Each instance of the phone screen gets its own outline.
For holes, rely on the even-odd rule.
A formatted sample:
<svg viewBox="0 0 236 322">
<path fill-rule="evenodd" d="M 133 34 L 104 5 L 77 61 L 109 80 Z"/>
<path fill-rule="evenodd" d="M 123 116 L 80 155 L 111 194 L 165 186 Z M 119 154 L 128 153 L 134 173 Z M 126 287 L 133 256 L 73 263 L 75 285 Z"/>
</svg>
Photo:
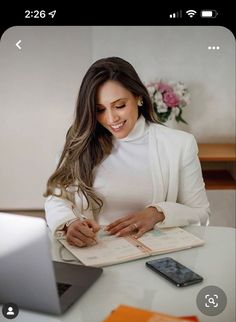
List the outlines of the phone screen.
<svg viewBox="0 0 236 322">
<path fill-rule="evenodd" d="M 146 262 L 146 265 L 151 269 L 158 273 L 179 287 L 194 284 L 203 281 L 203 277 L 202 277 L 194 272 L 190 269 L 171 258 L 170 257 L 166 257 L 164 258 L 163 258 Z"/>
</svg>

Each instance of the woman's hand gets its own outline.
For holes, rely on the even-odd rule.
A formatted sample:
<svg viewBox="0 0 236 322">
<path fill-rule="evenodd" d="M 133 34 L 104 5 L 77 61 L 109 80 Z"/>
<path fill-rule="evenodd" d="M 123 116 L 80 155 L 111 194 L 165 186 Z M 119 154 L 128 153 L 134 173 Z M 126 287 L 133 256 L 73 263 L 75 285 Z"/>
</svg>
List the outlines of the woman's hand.
<svg viewBox="0 0 236 322">
<path fill-rule="evenodd" d="M 163 213 L 158 211 L 155 207 L 148 207 L 141 211 L 127 215 L 115 221 L 107 226 L 106 229 L 111 235 L 116 234 L 116 236 L 124 236 L 133 233 L 135 233 L 135 238 L 139 238 L 140 237 L 146 232 L 152 229 L 153 229 L 154 225 L 159 222 L 164 220 L 165 217 Z"/>
<path fill-rule="evenodd" d="M 93 220 L 87 219 L 82 221 L 79 219 L 70 224 L 68 228 L 67 227 L 66 239 L 69 244 L 75 246 L 82 247 L 94 245 L 97 243 L 96 238 L 96 234 L 99 230 L 100 228 L 98 224 Z"/>
</svg>

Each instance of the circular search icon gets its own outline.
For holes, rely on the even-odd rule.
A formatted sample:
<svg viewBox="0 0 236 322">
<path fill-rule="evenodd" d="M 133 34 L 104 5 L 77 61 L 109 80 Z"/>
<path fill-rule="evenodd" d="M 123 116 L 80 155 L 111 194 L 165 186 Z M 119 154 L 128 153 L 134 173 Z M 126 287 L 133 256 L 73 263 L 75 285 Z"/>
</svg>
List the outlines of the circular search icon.
<svg viewBox="0 0 236 322">
<path fill-rule="evenodd" d="M 197 296 L 196 301 L 198 309 L 204 314 L 210 316 L 214 316 L 218 315 L 223 312 L 226 306 L 227 302 L 227 298 L 225 292 L 220 288 L 216 286 L 207 286 L 200 290 L 200 291 Z"/>
</svg>

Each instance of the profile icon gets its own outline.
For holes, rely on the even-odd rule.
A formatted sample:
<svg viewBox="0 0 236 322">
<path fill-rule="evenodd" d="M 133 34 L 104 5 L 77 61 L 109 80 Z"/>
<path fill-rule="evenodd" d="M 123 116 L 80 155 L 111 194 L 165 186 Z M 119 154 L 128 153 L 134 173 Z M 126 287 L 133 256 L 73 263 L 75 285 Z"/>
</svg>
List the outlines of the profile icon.
<svg viewBox="0 0 236 322">
<path fill-rule="evenodd" d="M 8 309 L 7 313 L 5 314 L 8 315 L 14 315 L 15 314 L 13 310 L 13 307 L 9 306 Z"/>
<path fill-rule="evenodd" d="M 17 305 L 13 303 L 6 303 L 3 305 L 2 312 L 3 316 L 7 319 L 13 319 L 18 315 L 19 311 L 19 309 Z"/>
</svg>

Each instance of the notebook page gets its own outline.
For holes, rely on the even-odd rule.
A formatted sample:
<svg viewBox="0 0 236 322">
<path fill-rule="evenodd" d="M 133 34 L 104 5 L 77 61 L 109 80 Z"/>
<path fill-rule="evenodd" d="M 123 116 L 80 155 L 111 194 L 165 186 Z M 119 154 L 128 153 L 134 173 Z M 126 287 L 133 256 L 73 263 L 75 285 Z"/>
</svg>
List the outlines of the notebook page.
<svg viewBox="0 0 236 322">
<path fill-rule="evenodd" d="M 95 266 L 97 267 L 110 265 L 123 262 L 132 260 L 148 256 L 141 251 L 135 246 L 128 242 L 125 238 L 107 235 L 103 235 L 99 234 L 98 241 L 96 245 L 80 248 L 75 246 L 71 246 L 66 240 L 59 240 L 68 250 L 84 264 L 90 266 Z"/>
<path fill-rule="evenodd" d="M 178 227 L 168 228 L 156 229 L 148 232 L 143 235 L 139 240 L 139 241 L 152 250 L 151 255 L 174 251 L 199 246 L 204 244 L 204 241 L 190 233 Z"/>
</svg>

